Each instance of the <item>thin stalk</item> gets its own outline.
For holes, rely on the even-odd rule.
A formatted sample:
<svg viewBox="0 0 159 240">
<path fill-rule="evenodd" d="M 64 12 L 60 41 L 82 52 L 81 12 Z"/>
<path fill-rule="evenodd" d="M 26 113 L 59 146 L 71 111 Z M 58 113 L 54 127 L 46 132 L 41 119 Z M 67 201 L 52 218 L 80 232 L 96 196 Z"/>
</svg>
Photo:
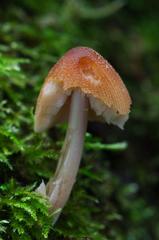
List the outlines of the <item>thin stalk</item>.
<svg viewBox="0 0 159 240">
<path fill-rule="evenodd" d="M 83 149 L 84 140 L 87 124 L 88 101 L 84 94 L 81 91 L 77 90 L 73 92 L 71 102 L 69 119 L 67 132 L 59 161 L 54 177 L 50 179 L 46 187 L 47 195 L 48 196 L 52 206 L 53 206 L 53 210 L 62 209 L 67 201 L 70 195 L 73 186 L 76 180 L 77 173 L 79 168 L 81 158 Z"/>
</svg>

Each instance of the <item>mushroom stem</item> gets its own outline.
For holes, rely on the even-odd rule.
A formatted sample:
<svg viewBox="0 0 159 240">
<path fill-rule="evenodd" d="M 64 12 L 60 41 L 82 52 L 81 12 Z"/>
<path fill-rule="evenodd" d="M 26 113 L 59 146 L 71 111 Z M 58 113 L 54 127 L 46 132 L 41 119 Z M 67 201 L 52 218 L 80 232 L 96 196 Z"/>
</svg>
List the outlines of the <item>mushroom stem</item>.
<svg viewBox="0 0 159 240">
<path fill-rule="evenodd" d="M 82 154 L 85 135 L 87 124 L 88 101 L 83 93 L 79 90 L 75 90 L 72 95 L 69 119 L 67 132 L 59 161 L 54 177 L 50 179 L 47 185 L 46 190 L 47 196 L 48 196 L 52 206 L 52 209 L 55 210 L 62 209 L 67 201 L 70 195 L 73 186 L 76 180 L 76 176 L 78 171 Z"/>
</svg>

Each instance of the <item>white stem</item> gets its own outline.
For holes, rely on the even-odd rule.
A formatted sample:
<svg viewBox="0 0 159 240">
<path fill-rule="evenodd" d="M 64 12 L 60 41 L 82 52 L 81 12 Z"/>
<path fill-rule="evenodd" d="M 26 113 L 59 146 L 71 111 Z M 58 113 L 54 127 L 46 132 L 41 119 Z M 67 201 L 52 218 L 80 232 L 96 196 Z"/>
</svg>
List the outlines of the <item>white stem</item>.
<svg viewBox="0 0 159 240">
<path fill-rule="evenodd" d="M 47 196 L 48 196 L 53 208 L 53 210 L 62 209 L 67 201 L 70 195 L 73 186 L 76 180 L 76 176 L 78 171 L 81 158 L 83 149 L 84 139 L 87 123 L 88 101 L 84 94 L 78 90 L 73 92 L 71 102 L 70 113 L 67 133 L 57 168 L 54 177 L 48 182 L 46 190 L 47 190 Z"/>
</svg>

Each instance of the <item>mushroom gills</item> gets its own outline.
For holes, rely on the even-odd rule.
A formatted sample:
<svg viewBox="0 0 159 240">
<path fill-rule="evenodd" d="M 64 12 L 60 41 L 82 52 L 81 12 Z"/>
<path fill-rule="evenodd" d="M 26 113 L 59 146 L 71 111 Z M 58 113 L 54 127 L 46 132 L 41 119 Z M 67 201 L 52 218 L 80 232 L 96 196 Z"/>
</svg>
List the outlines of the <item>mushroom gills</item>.
<svg viewBox="0 0 159 240">
<path fill-rule="evenodd" d="M 108 124 L 112 124 L 117 126 L 122 129 L 124 128 L 124 125 L 125 123 L 128 119 L 129 115 L 127 114 L 119 114 L 116 110 L 111 107 L 106 106 L 105 104 L 98 99 L 92 96 L 89 96 L 90 107 L 93 109 L 97 116 L 101 116 Z"/>
<path fill-rule="evenodd" d="M 56 116 L 64 104 L 65 104 L 66 100 L 71 93 L 69 90 L 65 91 L 63 89 L 61 84 L 49 82 L 45 84 L 43 88 L 39 98 L 38 99 L 38 103 L 37 101 L 38 107 L 36 108 L 35 119 L 35 123 L 34 128 L 35 132 L 41 132 L 51 127 L 52 127 L 53 123 L 54 123 L 54 119 L 56 119 Z"/>
<path fill-rule="evenodd" d="M 54 83 L 48 82 L 45 86 L 42 91 L 38 104 L 41 107 L 38 107 L 35 116 L 35 124 L 34 128 L 36 132 L 41 132 L 51 127 L 56 123 L 67 122 L 68 120 L 69 111 L 70 107 L 70 96 L 74 90 L 73 89 L 64 91 L 62 85 L 58 83 Z M 117 126 L 122 129 L 124 125 L 128 118 L 128 114 L 123 115 L 118 113 L 116 110 L 111 107 L 106 106 L 102 101 L 96 98 L 91 95 L 86 94 L 89 100 L 90 107 L 88 117 L 89 120 L 94 121 L 96 120 L 105 121 L 109 124 L 112 124 Z"/>
</svg>

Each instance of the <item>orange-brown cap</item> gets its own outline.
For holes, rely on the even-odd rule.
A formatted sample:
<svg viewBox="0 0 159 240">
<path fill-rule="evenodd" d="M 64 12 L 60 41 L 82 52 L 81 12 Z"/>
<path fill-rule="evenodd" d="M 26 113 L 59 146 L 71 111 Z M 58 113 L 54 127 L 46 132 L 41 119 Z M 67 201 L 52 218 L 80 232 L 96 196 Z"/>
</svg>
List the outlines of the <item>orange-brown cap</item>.
<svg viewBox="0 0 159 240">
<path fill-rule="evenodd" d="M 90 111 L 90 117 L 92 117 L 91 110 L 94 116 L 96 115 L 110 123 L 117 125 L 122 128 L 128 117 L 130 110 L 131 100 L 128 92 L 123 82 L 118 74 L 110 64 L 99 54 L 91 48 L 83 47 L 77 47 L 68 51 L 53 67 L 50 71 L 45 81 L 38 98 L 35 116 L 35 131 L 42 131 L 51 126 L 52 126 L 53 120 L 57 120 L 63 114 L 63 118 L 65 118 L 66 112 L 69 105 L 69 96 L 73 90 L 80 89 L 89 99 L 91 111 Z"/>
</svg>

